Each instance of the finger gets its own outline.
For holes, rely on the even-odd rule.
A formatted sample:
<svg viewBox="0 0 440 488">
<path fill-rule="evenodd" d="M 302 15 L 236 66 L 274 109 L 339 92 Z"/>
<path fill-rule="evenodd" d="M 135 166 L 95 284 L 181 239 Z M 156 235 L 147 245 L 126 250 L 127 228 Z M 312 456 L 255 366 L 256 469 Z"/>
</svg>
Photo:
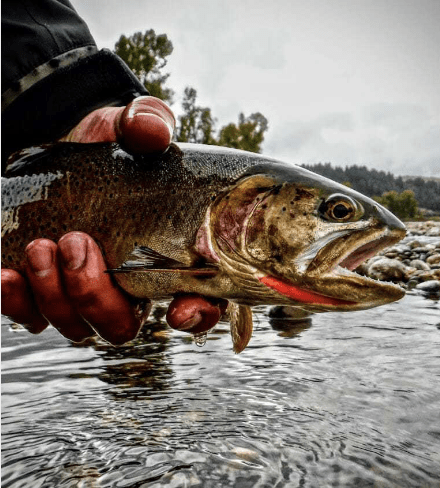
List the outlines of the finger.
<svg viewBox="0 0 440 488">
<path fill-rule="evenodd" d="M 99 248 L 89 235 L 79 232 L 72 232 L 62 237 L 58 244 L 58 251 L 62 267 L 64 282 L 67 293 L 77 310 L 102 338 L 113 344 L 121 344 L 135 338 L 141 325 L 141 320 L 135 314 L 128 300 L 111 280 L 110 276 L 105 273 L 106 266 Z"/>
<path fill-rule="evenodd" d="M 210 298 L 206 298 L 199 295 L 182 295 L 174 299 L 169 306 L 166 319 L 171 328 L 192 333 L 199 333 L 208 331 L 218 322 L 222 314 L 226 310 L 227 304 L 227 300 L 218 300 Z"/>
<path fill-rule="evenodd" d="M 14 270 L 6 269 L 1 269 L 1 286 L 2 314 L 10 317 L 13 321 L 23 325 L 29 332 L 36 334 L 40 333 L 49 325 L 47 320 L 41 315 L 32 296 L 31 290 L 25 278 Z"/>
<path fill-rule="evenodd" d="M 29 282 L 32 288 L 36 303 L 42 315 L 47 318 L 52 325 L 64 336 L 69 339 L 76 342 L 80 342 L 87 338 L 95 335 L 94 330 L 88 325 L 70 302 L 69 298 L 64 290 L 56 253 L 57 247 L 55 243 L 46 239 L 37 239 L 28 245 L 26 249 L 28 264 L 26 271 Z"/>
<path fill-rule="evenodd" d="M 106 107 L 95 110 L 82 119 L 80 123 L 76 126 L 67 134 L 58 140 L 64 142 L 92 143 L 99 142 L 116 142 L 118 138 L 116 131 L 117 124 L 125 107 Z"/>
<path fill-rule="evenodd" d="M 118 139 L 131 153 L 162 153 L 167 149 L 171 142 L 175 125 L 175 121 L 174 116 L 170 108 L 163 102 L 155 97 L 146 96 L 144 97 L 138 97 L 129 104 L 122 113 L 117 123 L 116 131 L 118 135 Z"/>
</svg>

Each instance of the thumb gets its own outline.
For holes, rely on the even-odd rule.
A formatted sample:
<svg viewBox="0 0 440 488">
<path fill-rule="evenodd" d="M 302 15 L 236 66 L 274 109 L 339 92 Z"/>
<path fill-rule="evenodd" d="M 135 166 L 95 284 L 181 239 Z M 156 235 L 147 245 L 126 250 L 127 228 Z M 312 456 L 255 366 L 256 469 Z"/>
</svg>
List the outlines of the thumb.
<svg viewBox="0 0 440 488">
<path fill-rule="evenodd" d="M 154 97 L 146 96 L 135 98 L 122 112 L 116 122 L 116 132 L 118 137 L 118 141 L 126 147 L 129 152 L 136 153 L 161 153 L 165 151 L 171 142 L 175 124 L 175 120 L 171 110 L 164 102 Z"/>
<path fill-rule="evenodd" d="M 147 96 L 137 98 L 125 107 L 106 107 L 95 110 L 89 114 L 65 136 L 58 140 L 62 142 L 94 143 L 95 142 L 120 142 L 130 153 L 161 153 L 165 151 L 171 142 L 175 123 L 174 115 L 169 107 L 158 98 Z"/>
</svg>

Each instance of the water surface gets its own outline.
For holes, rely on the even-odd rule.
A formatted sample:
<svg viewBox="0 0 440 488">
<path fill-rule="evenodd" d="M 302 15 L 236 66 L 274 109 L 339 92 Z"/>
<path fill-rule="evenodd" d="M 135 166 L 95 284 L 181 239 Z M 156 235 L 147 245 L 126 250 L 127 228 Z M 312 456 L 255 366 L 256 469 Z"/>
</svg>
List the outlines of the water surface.
<svg viewBox="0 0 440 488">
<path fill-rule="evenodd" d="M 201 349 L 186 334 L 170 331 L 164 323 L 153 324 L 130 346 L 114 348 L 98 342 L 80 347 L 72 345 L 51 328 L 37 336 L 13 329 L 5 318 L 2 323 L 2 487 L 102 487 L 133 488 L 166 486 L 179 487 L 440 487 L 440 306 L 437 300 L 410 293 L 400 302 L 364 312 L 318 314 L 303 322 L 269 319 L 268 308 L 260 307 L 255 314 L 255 331 L 249 346 L 241 355 L 234 355 L 227 323 L 219 324 Z"/>
</svg>

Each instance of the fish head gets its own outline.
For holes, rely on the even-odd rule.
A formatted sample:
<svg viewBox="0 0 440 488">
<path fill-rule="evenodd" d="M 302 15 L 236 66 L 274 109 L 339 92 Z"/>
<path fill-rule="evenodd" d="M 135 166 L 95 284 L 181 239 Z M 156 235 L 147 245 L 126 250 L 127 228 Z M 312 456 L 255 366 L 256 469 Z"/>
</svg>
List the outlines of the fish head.
<svg viewBox="0 0 440 488">
<path fill-rule="evenodd" d="M 214 202 L 210 210 L 209 220 L 212 248 L 217 260 L 236 285 L 261 303 L 284 303 L 314 311 L 344 311 L 370 308 L 400 299 L 404 294 L 402 288 L 392 283 L 380 282 L 358 274 L 353 269 L 382 249 L 401 240 L 406 234 L 405 226 L 393 214 L 373 200 L 351 189 L 301 168 L 297 168 L 293 171 L 273 170 L 258 174 L 247 175 Z"/>
</svg>

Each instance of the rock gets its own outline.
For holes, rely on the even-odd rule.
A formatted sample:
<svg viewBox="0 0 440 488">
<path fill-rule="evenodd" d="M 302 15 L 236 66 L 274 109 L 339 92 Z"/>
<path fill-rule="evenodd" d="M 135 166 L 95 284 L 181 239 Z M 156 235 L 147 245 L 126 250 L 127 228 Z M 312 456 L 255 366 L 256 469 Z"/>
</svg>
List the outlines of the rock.
<svg viewBox="0 0 440 488">
<path fill-rule="evenodd" d="M 389 251 L 384 253 L 384 256 L 389 258 L 392 259 L 397 258 L 399 255 L 400 254 L 396 251 Z"/>
<path fill-rule="evenodd" d="M 385 252 L 389 252 L 401 254 L 406 252 L 410 253 L 411 252 L 411 248 L 408 245 L 404 244 L 396 244 L 396 245 L 386 248 Z"/>
<path fill-rule="evenodd" d="M 434 221 L 427 221 L 423 222 L 406 222 L 406 226 L 409 232 L 414 235 L 440 236 L 440 222 Z"/>
<path fill-rule="evenodd" d="M 414 248 L 413 247 L 412 252 L 417 254 L 426 253 L 428 252 L 428 250 L 425 246 L 421 246 L 421 247 Z"/>
<path fill-rule="evenodd" d="M 440 227 L 434 227 L 430 229 L 426 232 L 427 237 L 428 236 L 440 236 Z"/>
<path fill-rule="evenodd" d="M 374 279 L 385 281 L 401 281 L 405 276 L 407 268 L 403 263 L 396 259 L 391 259 L 384 257 L 380 259 L 375 261 L 368 269 L 368 276 Z"/>
<path fill-rule="evenodd" d="M 419 273 L 420 275 L 421 271 L 415 268 L 407 266 L 405 272 L 405 279 L 408 280 L 412 278 L 415 278 Z"/>
<path fill-rule="evenodd" d="M 414 268 L 421 270 L 424 270 L 429 271 L 431 267 L 420 259 L 415 259 L 411 261 L 409 265 Z"/>
<path fill-rule="evenodd" d="M 374 256 L 368 260 L 358 266 L 355 271 L 359 274 L 366 276 L 369 276 L 369 269 L 372 265 L 375 262 L 384 258 L 380 255 L 376 255 L 378 256 Z"/>
<path fill-rule="evenodd" d="M 417 284 L 415 288 L 424 292 L 429 293 L 440 293 L 440 281 L 438 280 L 431 280 L 421 283 Z"/>
<path fill-rule="evenodd" d="M 439 279 L 440 277 L 440 273 L 438 273 L 439 270 L 432 270 L 428 271 L 422 271 L 417 277 L 420 282 L 422 282 Z"/>
<path fill-rule="evenodd" d="M 416 240 L 415 240 L 411 242 L 407 245 L 412 249 L 419 247 L 422 247 L 422 243 L 420 241 Z"/>
<path fill-rule="evenodd" d="M 434 254 L 430 255 L 432 256 L 427 257 L 426 262 L 427 264 L 431 265 L 435 264 L 439 264 L 440 262 L 440 254 L 438 253 Z"/>
</svg>

